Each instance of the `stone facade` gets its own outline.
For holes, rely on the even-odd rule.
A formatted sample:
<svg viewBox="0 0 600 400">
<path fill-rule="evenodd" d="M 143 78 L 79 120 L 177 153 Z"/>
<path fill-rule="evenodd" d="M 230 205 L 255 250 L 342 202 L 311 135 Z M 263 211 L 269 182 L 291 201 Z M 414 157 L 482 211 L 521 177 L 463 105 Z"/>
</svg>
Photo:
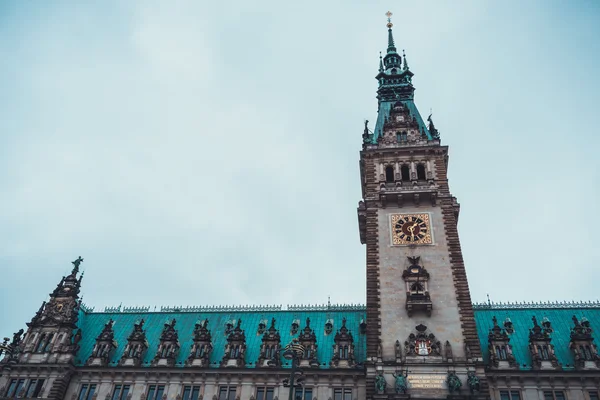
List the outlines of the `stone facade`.
<svg viewBox="0 0 600 400">
<path fill-rule="evenodd" d="M 414 104 L 412 78 L 406 57 L 397 53 L 389 21 L 387 54 L 380 59 L 377 120 L 373 131 L 365 124 L 360 162 L 362 198 L 357 209 L 360 241 L 366 245 L 366 306 L 267 307 L 259 308 L 206 308 L 164 309 L 156 313 L 144 308 L 113 309 L 97 312 L 86 308 L 78 297 L 83 278 L 79 272 L 81 257 L 73 262 L 73 271 L 61 281 L 24 329 L 0 344 L 0 398 L 31 398 L 83 400 L 271 400 L 289 398 L 292 376 L 297 400 L 430 399 L 566 400 L 598 400 L 600 388 L 600 361 L 594 335 L 600 328 L 600 304 L 472 304 L 457 229 L 460 206 L 447 185 L 448 147 L 444 146 L 430 114 L 426 124 Z"/>
</svg>

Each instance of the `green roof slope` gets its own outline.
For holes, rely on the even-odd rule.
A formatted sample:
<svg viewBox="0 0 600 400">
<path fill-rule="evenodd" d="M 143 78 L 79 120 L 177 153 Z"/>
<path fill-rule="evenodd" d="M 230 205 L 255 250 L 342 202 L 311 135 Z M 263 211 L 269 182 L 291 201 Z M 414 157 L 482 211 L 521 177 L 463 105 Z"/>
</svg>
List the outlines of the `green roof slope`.
<svg viewBox="0 0 600 400">
<path fill-rule="evenodd" d="M 556 356 L 564 369 L 573 369 L 574 363 L 573 353 L 569 349 L 571 327 L 575 327 L 571 317 L 576 316 L 580 321 L 583 316 L 587 318 L 593 331 L 594 338 L 598 339 L 597 334 L 600 338 L 600 307 L 580 308 L 569 307 L 567 302 L 563 308 L 557 307 L 541 308 L 543 307 L 517 309 L 503 308 L 492 306 L 487 309 L 479 305 L 475 311 L 475 319 L 485 362 L 489 361 L 488 340 L 488 333 L 493 326 L 492 317 L 496 317 L 501 328 L 506 318 L 510 318 L 515 332 L 509 335 L 513 353 L 521 369 L 531 369 L 532 359 L 528 349 L 529 341 L 529 329 L 533 328 L 532 316 L 535 316 L 540 323 L 545 316 L 550 321 L 552 330 L 551 336 Z"/>
<path fill-rule="evenodd" d="M 213 348 L 210 361 L 212 367 L 217 368 L 223 356 L 227 339 L 225 328 L 227 321 L 241 319 L 241 327 L 246 333 L 246 368 L 254 368 L 258 359 L 263 335 L 257 333 L 260 320 L 267 320 L 267 329 L 272 318 L 276 318 L 275 327 L 280 331 L 282 347 L 289 343 L 295 335 L 291 335 L 291 327 L 294 320 L 299 320 L 299 332 L 305 327 L 306 317 L 311 319 L 310 325 L 317 337 L 317 356 L 322 368 L 328 368 L 332 355 L 335 334 L 342 325 L 342 318 L 347 318 L 347 327 L 353 336 L 355 347 L 355 358 L 358 364 L 364 362 L 366 355 L 366 335 L 360 333 L 359 323 L 365 318 L 365 310 L 349 310 L 321 311 L 211 312 L 200 313 L 186 312 L 143 312 L 139 313 L 119 312 L 81 312 L 78 325 L 82 330 L 82 338 L 76 359 L 77 365 L 84 365 L 91 353 L 95 344 L 95 340 L 108 320 L 112 318 L 115 322 L 113 327 L 118 347 L 112 354 L 110 366 L 116 366 L 127 344 L 127 337 L 132 333 L 134 322 L 145 319 L 144 328 L 149 347 L 143 358 L 142 366 L 148 366 L 155 355 L 159 344 L 159 339 L 165 322 L 176 318 L 176 328 L 181 346 L 175 366 L 182 367 L 191 350 L 194 327 L 198 320 L 208 319 L 208 328 L 211 332 Z M 328 318 L 333 320 L 333 333 L 325 335 L 325 325 Z M 282 358 L 282 367 L 290 367 L 289 362 Z"/>
</svg>

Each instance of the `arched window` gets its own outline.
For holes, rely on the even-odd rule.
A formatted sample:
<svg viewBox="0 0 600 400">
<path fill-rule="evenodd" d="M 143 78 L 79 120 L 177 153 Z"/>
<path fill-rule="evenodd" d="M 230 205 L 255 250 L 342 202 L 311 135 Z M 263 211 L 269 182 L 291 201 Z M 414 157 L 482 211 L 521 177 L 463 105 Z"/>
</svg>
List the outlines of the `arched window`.
<svg viewBox="0 0 600 400">
<path fill-rule="evenodd" d="M 538 350 L 538 354 L 539 356 L 542 360 L 549 360 L 549 356 L 548 347 L 545 345 L 541 346 L 539 345 L 537 346 Z"/>
<path fill-rule="evenodd" d="M 407 165 L 402 165 L 401 170 L 401 180 L 404 182 L 406 182 L 410 181 L 410 175 L 409 166 Z"/>
<path fill-rule="evenodd" d="M 39 339 L 35 351 L 38 352 L 38 353 L 43 351 L 45 344 L 45 339 L 46 335 L 44 334 L 42 334 Z"/>
<path fill-rule="evenodd" d="M 580 352 L 583 356 L 585 360 L 589 361 L 593 360 L 591 349 L 589 345 L 584 345 L 586 346 L 580 346 Z"/>
<path fill-rule="evenodd" d="M 50 352 L 52 345 L 52 340 L 54 336 L 54 334 L 50 333 L 52 334 L 49 334 L 46 340 L 46 344 L 44 348 L 43 352 Z"/>
<path fill-rule="evenodd" d="M 426 180 L 426 176 L 425 167 L 423 164 L 418 164 L 417 167 L 417 179 L 420 180 Z"/>
<path fill-rule="evenodd" d="M 395 182 L 394 181 L 394 170 L 392 166 L 387 166 L 385 169 L 386 182 L 391 183 Z"/>
<path fill-rule="evenodd" d="M 424 291 L 423 287 L 420 282 L 415 282 L 411 287 L 411 292 L 417 294 L 417 293 L 421 293 Z"/>
</svg>

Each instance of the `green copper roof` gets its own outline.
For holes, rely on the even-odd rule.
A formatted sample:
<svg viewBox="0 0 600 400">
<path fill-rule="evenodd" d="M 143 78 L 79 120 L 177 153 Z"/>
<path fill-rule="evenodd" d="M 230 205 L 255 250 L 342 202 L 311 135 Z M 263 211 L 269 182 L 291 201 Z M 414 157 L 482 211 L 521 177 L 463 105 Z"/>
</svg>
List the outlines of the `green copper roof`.
<svg viewBox="0 0 600 400">
<path fill-rule="evenodd" d="M 506 318 L 510 318 L 515 332 L 509 335 L 513 353 L 521 369 L 531 369 L 532 361 L 528 348 L 529 342 L 529 329 L 533 327 L 532 317 L 535 316 L 540 323 L 545 316 L 550 320 L 552 330 L 551 337 L 551 343 L 554 347 L 556 355 L 564 370 L 573 368 L 574 362 L 573 355 L 569 348 L 570 336 L 571 329 L 574 325 L 571 317 L 575 316 L 579 319 L 586 317 L 590 323 L 597 344 L 600 337 L 600 307 L 580 308 L 574 308 L 567 303 L 557 308 L 550 306 L 546 309 L 542 307 L 518 309 L 502 308 L 491 306 L 490 309 L 485 309 L 481 306 L 475 312 L 475 318 L 480 341 L 485 361 L 489 360 L 488 343 L 488 334 L 493 325 L 492 318 L 496 317 L 501 328 Z"/>
<path fill-rule="evenodd" d="M 110 366 L 116 366 L 125 349 L 127 338 L 132 331 L 135 322 L 144 319 L 144 327 L 149 347 L 143 358 L 143 366 L 148 366 L 155 355 L 159 344 L 159 338 L 166 321 L 175 318 L 181 348 L 179 352 L 176 365 L 182 367 L 191 349 L 194 326 L 198 320 L 209 319 L 208 328 L 211 332 L 214 349 L 211 356 L 211 367 L 217 368 L 223 356 L 226 343 L 225 327 L 226 321 L 242 319 L 241 327 L 246 333 L 246 368 L 254 368 L 259 356 L 262 335 L 256 333 L 261 320 L 267 320 L 267 328 L 272 318 L 276 319 L 275 327 L 280 331 L 282 347 L 289 343 L 294 336 L 291 335 L 291 326 L 294 320 L 299 320 L 299 330 L 304 329 L 307 316 L 311 321 L 310 326 L 315 331 L 318 347 L 317 356 L 322 368 L 328 368 L 332 355 L 335 334 L 342 325 L 342 318 L 347 318 L 347 327 L 353 335 L 355 347 L 355 358 L 358 364 L 365 360 L 366 348 L 366 336 L 359 331 L 359 326 L 362 319 L 366 319 L 364 310 L 345 310 L 327 311 L 276 311 L 254 312 L 207 312 L 203 313 L 185 312 L 144 312 L 140 313 L 118 312 L 81 312 L 78 325 L 82 330 L 81 347 L 76 358 L 77 365 L 84 365 L 91 353 L 95 344 L 95 340 L 108 320 L 113 318 L 115 337 L 119 347 L 113 351 Z M 333 321 L 333 333 L 326 335 L 324 329 L 326 322 L 330 317 Z M 289 362 L 282 358 L 282 366 L 289 367 Z"/>
<path fill-rule="evenodd" d="M 378 137 L 383 133 L 383 128 L 385 121 L 385 119 L 389 117 L 391 108 L 396 101 L 381 101 L 379 104 L 379 110 L 375 126 L 374 134 L 372 136 L 372 143 L 376 145 Z M 432 136 L 428 129 L 417 108 L 413 100 L 409 99 L 410 100 L 400 100 L 409 110 L 412 116 L 414 116 L 419 126 L 419 129 L 427 135 L 428 140 L 432 140 Z"/>
<path fill-rule="evenodd" d="M 300 330 L 304 327 L 307 316 L 311 319 L 311 327 L 316 332 L 318 349 L 317 356 L 322 368 L 328 368 L 332 355 L 333 337 L 341 326 L 343 317 L 347 318 L 347 326 L 354 338 L 356 362 L 364 363 L 366 355 L 366 335 L 360 333 L 359 327 L 361 320 L 365 319 L 365 309 L 338 310 L 332 311 L 321 310 L 291 311 L 242 311 L 234 312 L 222 311 L 200 312 L 87 312 L 81 311 L 78 325 L 82 330 L 81 348 L 77 356 L 77 365 L 84 365 L 92 350 L 97 336 L 110 318 L 115 321 L 114 330 L 118 348 L 113 352 L 110 365 L 115 366 L 122 355 L 134 323 L 143 318 L 149 349 L 144 355 L 143 366 L 149 366 L 156 352 L 164 323 L 175 318 L 181 347 L 177 360 L 177 365 L 182 368 L 191 348 L 194 326 L 198 320 L 209 319 L 208 327 L 211 331 L 214 349 L 211 358 L 211 367 L 218 368 L 223 355 L 227 337 L 224 332 L 226 321 L 242 319 L 241 327 L 245 330 L 247 350 L 246 355 L 246 368 L 255 368 L 263 336 L 257 333 L 258 326 L 261 320 L 266 320 L 268 326 L 272 317 L 276 319 L 276 327 L 281 335 L 281 343 L 284 347 L 295 335 L 291 335 L 291 325 L 294 320 L 300 320 Z M 569 348 L 570 334 L 573 324 L 572 317 L 576 316 L 580 320 L 584 317 L 589 320 L 594 336 L 600 335 L 600 305 L 596 303 L 587 306 L 583 302 L 580 307 L 567 303 L 547 305 L 503 306 L 475 305 L 475 316 L 476 324 L 485 362 L 489 361 L 488 342 L 488 334 L 493 325 L 492 318 L 496 317 L 500 325 L 509 317 L 512 322 L 515 331 L 510 336 L 510 342 L 516 359 L 522 369 L 526 370 L 531 368 L 532 360 L 528 350 L 529 340 L 529 329 L 533 327 L 532 319 L 534 315 L 540 323 L 545 316 L 550 321 L 553 330 L 551 337 L 555 352 L 564 369 L 572 369 L 574 364 L 573 355 Z M 326 321 L 330 318 L 334 320 L 334 331 L 326 336 L 324 329 Z M 286 360 L 282 359 L 283 368 L 289 367 Z M 407 338 L 397 338 L 402 342 Z"/>
</svg>

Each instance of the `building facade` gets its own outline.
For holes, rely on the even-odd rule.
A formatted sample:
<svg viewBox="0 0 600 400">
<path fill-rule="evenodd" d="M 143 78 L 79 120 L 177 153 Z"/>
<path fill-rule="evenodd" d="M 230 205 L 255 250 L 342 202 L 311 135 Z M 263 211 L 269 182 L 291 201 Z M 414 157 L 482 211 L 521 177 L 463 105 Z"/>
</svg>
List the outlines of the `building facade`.
<svg viewBox="0 0 600 400">
<path fill-rule="evenodd" d="M 99 313 L 81 303 L 79 295 L 83 278 L 79 271 L 82 258 L 74 260 L 72 273 L 62 279 L 25 328 L 5 340 L 0 349 L 4 356 L 0 364 L 0 398 L 37 398 L 80 400 L 271 400 L 279 399 L 320 400 L 405 399 L 598 400 L 600 381 L 600 359 L 594 336 L 600 328 L 600 305 L 596 303 L 518 304 L 472 304 L 457 229 L 460 208 L 447 183 L 448 147 L 441 144 L 440 135 L 430 116 L 425 122 L 414 103 L 413 75 L 405 55 L 397 51 L 389 18 L 386 56 L 380 58 L 377 80 L 378 117 L 372 130 L 365 122 L 360 155 L 360 180 L 363 197 L 357 209 L 360 241 L 366 245 L 366 305 L 340 305 L 269 307 L 213 307 L 163 308 L 157 311 L 146 308 L 109 308 Z"/>
</svg>

